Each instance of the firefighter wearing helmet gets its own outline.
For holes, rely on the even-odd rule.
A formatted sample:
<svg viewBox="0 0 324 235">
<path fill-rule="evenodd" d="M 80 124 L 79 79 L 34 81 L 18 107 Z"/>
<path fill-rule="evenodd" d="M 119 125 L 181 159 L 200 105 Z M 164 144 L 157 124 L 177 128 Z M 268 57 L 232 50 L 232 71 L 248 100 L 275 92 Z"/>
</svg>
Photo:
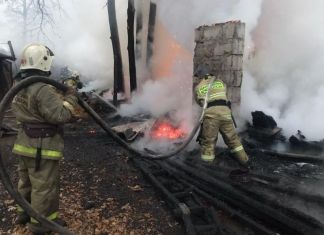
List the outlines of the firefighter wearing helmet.
<svg viewBox="0 0 324 235">
<path fill-rule="evenodd" d="M 207 107 L 198 140 L 201 146 L 201 159 L 209 163 L 215 161 L 215 154 L 214 150 L 217 140 L 219 131 L 220 132 L 226 144 L 230 149 L 231 153 L 240 164 L 245 167 L 247 166 L 249 159 L 243 147 L 237 134 L 236 134 L 229 102 L 227 98 L 227 91 L 226 84 L 219 78 L 212 75 L 204 68 L 198 68 L 195 77 L 196 84 L 195 89 L 196 100 L 202 107 L 203 105 L 209 88 L 209 94 L 207 98 Z M 210 87 L 209 85 L 212 80 L 214 80 Z"/>
<path fill-rule="evenodd" d="M 66 65 L 61 71 L 60 78 L 63 84 L 68 86 L 71 87 L 75 88 L 77 90 L 83 88 L 83 84 L 80 80 L 80 74 L 78 71 L 72 70 L 68 67 Z"/>
<path fill-rule="evenodd" d="M 72 89 L 63 94 L 58 91 L 53 87 L 47 84 L 39 82 L 31 85 L 20 91 L 13 100 L 12 107 L 18 123 L 19 128 L 17 137 L 12 151 L 19 156 L 18 170 L 19 174 L 18 191 L 31 205 L 33 209 L 53 221 L 61 225 L 67 225 L 64 221 L 58 218 L 59 200 L 59 161 L 62 157 L 64 144 L 63 139 L 63 124 L 72 120 L 76 116 L 75 111 L 78 106 L 77 99 Z M 17 77 L 19 79 L 24 79 L 31 76 L 37 75 L 49 77 L 54 54 L 49 48 L 43 45 L 37 43 L 28 45 L 24 48 L 22 53 L 20 70 Z M 31 218 L 18 206 L 18 216 L 16 222 L 18 224 L 28 224 L 29 229 L 35 234 L 44 234 L 49 231 L 40 225 L 35 219 Z"/>
</svg>

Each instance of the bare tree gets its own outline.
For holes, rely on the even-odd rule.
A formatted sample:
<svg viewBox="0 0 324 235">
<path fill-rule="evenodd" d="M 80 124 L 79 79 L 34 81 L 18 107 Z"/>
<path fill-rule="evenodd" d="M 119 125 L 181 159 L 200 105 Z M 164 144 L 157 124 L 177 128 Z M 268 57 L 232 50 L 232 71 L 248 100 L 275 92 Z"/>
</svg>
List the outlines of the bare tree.
<svg viewBox="0 0 324 235">
<path fill-rule="evenodd" d="M 55 23 L 54 16 L 55 12 L 61 14 L 63 11 L 60 0 L 5 0 L 4 2 L 7 6 L 8 10 L 8 14 L 14 17 L 18 22 L 22 24 L 22 31 L 24 42 L 27 38 L 27 34 L 32 35 L 33 36 L 36 32 L 38 36 L 42 35 L 46 37 L 45 29 L 48 27 L 53 27 Z"/>
</svg>

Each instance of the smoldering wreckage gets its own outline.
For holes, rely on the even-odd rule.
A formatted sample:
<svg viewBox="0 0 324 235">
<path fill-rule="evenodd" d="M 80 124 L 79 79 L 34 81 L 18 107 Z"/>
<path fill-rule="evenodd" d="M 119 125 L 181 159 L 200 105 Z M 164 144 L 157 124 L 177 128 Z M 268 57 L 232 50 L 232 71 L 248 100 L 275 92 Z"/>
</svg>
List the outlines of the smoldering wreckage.
<svg viewBox="0 0 324 235">
<path fill-rule="evenodd" d="M 250 170 L 244 170 L 234 161 L 231 153 L 227 148 L 216 146 L 216 161 L 208 164 L 200 159 L 200 149 L 196 146 L 192 147 L 204 116 L 206 105 L 191 131 L 176 120 L 171 112 L 155 117 L 145 114 L 139 114 L 131 116 L 121 116 L 117 106 L 126 101 L 118 99 L 117 93 L 123 92 L 124 81 L 117 26 L 114 9 L 114 1 L 108 1 L 108 7 L 112 42 L 114 51 L 115 65 L 113 98 L 112 102 L 105 98 L 105 92 L 98 91 L 78 93 L 79 103 L 89 115 L 89 119 L 66 125 L 66 136 L 88 135 L 93 139 L 99 138 L 104 131 L 108 134 L 107 141 L 112 141 L 127 150 L 127 155 L 130 160 L 154 188 L 156 192 L 155 196 L 166 201 L 169 211 L 183 226 L 177 233 L 186 234 L 324 234 L 324 197 L 322 187 L 324 181 L 323 156 L 324 141 L 307 141 L 301 130 L 296 130 L 296 135 L 287 138 L 282 134 L 282 130 L 271 116 L 259 110 L 252 112 L 252 123 L 247 123 L 239 134 L 243 145 L 250 158 Z M 212 74 L 217 74 L 227 85 L 228 98 L 232 101 L 233 113 L 240 103 L 240 92 L 243 76 L 242 68 L 245 32 L 245 24 L 237 21 L 209 25 L 196 28 L 195 35 L 194 72 L 204 67 Z M 30 84 L 41 81 L 50 84 L 60 90 L 67 89 L 62 81 L 43 78 L 38 76 L 25 79 L 14 86 L 12 66 L 16 59 L 13 48 L 9 41 L 7 51 L 0 53 L 0 110 L 1 128 L 0 135 L 3 142 L 18 132 L 10 105 L 13 98 L 19 91 Z M 32 209 L 29 204 L 19 196 L 9 177 L 7 164 L 13 159 L 7 151 L 2 151 L 0 169 L 2 182 L 11 196 L 28 214 L 53 231 L 62 234 L 74 234 L 67 229 L 53 223 Z M 135 53 L 135 47 L 142 43 L 139 38 L 143 36 L 138 33 L 134 39 L 134 24 L 135 10 L 130 0 L 128 15 L 130 85 L 131 91 L 136 91 L 138 85 L 135 61 L 143 59 Z M 146 35 L 150 42 L 145 46 L 148 57 L 152 56 L 151 43 L 154 43 L 154 33 L 156 4 L 151 3 L 149 18 L 146 23 L 150 29 Z M 140 32 L 145 20 L 137 21 L 136 32 Z M 113 231 L 97 231 L 92 234 L 113 234 Z M 67 145 L 68 152 L 73 152 L 75 147 Z M 116 144 L 109 144 L 108 149 L 118 148 Z M 96 155 L 96 146 L 91 146 L 94 150 L 89 154 Z M 136 11 L 136 17 L 143 17 L 140 11 Z M 138 231 L 138 233 L 151 234 L 147 231 Z M 74 232 L 84 234 L 83 230 Z M 162 229 L 159 233 L 168 232 Z M 104 196 L 109 197 L 109 192 Z"/>
</svg>

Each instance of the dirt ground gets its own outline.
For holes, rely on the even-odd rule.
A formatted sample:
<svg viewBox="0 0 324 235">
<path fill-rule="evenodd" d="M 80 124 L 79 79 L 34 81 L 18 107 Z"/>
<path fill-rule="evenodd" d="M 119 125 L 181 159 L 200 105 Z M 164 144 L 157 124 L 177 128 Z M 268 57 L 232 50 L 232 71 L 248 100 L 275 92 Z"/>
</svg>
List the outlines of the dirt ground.
<svg viewBox="0 0 324 235">
<path fill-rule="evenodd" d="M 69 229 L 77 234 L 157 234 L 184 234 L 184 229 L 174 218 L 161 198 L 143 177 L 140 171 L 134 167 L 128 153 L 103 133 L 90 127 L 82 130 L 73 129 L 65 134 L 65 158 L 61 162 L 61 173 L 60 216 L 67 221 Z M 24 226 L 13 226 L 15 215 L 15 204 L 0 183 L 0 234 L 30 234 Z M 1 139 L 1 151 L 6 159 L 9 171 L 16 182 L 16 157 L 10 155 L 12 138 Z"/>
</svg>

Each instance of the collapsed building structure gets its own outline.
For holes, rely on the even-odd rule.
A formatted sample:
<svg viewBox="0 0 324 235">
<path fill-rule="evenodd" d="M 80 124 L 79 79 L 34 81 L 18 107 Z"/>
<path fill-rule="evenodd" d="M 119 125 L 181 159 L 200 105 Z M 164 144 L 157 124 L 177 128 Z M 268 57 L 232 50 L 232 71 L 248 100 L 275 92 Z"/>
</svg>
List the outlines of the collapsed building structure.
<svg viewBox="0 0 324 235">
<path fill-rule="evenodd" d="M 257 146 L 247 146 L 247 151 L 251 156 L 254 168 L 250 174 L 242 176 L 242 181 L 234 181 L 227 176 L 238 167 L 231 161 L 229 151 L 217 148 L 220 165 L 206 165 L 199 161 L 199 152 L 195 150 L 177 153 L 175 157 L 162 161 L 156 161 L 145 157 L 145 153 L 133 151 L 134 161 L 159 192 L 159 196 L 165 198 L 176 217 L 183 221 L 187 234 L 272 234 L 320 234 L 324 231 L 323 218 L 323 206 L 324 198 L 323 193 L 314 189 L 324 181 L 324 176 L 318 173 L 323 169 L 321 164 L 324 160 L 321 156 L 315 157 L 305 156 L 301 158 L 296 155 L 281 155 L 273 151 L 264 151 Z M 229 87 L 229 99 L 238 106 L 241 100 L 240 91 L 242 80 L 242 71 L 244 44 L 244 23 L 238 22 L 228 22 L 199 27 L 196 31 L 196 46 L 194 60 L 194 71 L 201 65 L 207 66 L 214 73 L 221 76 Z M 98 123 L 116 140 L 129 150 L 127 143 L 122 142 L 118 136 L 112 134 L 111 128 L 114 124 L 123 122 L 128 124 L 130 119 L 120 117 L 116 121 L 115 117 L 106 117 Z M 122 83 L 117 84 L 119 78 L 124 80 L 120 60 L 115 66 L 115 88 L 120 87 Z M 137 135 L 126 127 L 124 138 L 132 141 Z M 120 54 L 118 39 L 112 35 L 115 47 L 114 53 Z M 142 64 L 147 62 L 148 56 L 140 57 Z M 315 186 L 308 189 L 302 182 Z M 172 138 L 183 138 L 183 133 L 180 134 Z M 136 40 L 137 45 L 142 43 L 146 40 Z M 159 135 L 153 132 L 152 139 Z M 160 130 L 161 125 L 156 128 L 152 131 Z M 163 121 L 162 132 L 169 128 L 164 128 Z M 134 130 L 139 126 L 129 127 Z M 150 50 L 147 46 L 146 55 Z M 149 30 L 144 34 L 146 38 Z M 152 159 L 155 153 L 151 152 Z M 131 48 L 129 53 L 134 53 Z M 134 81 L 132 86 L 136 87 Z M 118 128 L 114 128 L 118 133 Z M 146 32 L 139 30 L 137 32 Z M 107 5 L 111 7 L 115 5 Z"/>
<path fill-rule="evenodd" d="M 240 234 L 250 233 L 255 234 L 307 234 L 311 233 L 320 234 L 324 231 L 323 218 L 323 207 L 324 197 L 321 192 L 305 187 L 302 182 L 308 177 L 308 184 L 317 185 L 323 181 L 323 176 L 318 174 L 322 168 L 323 157 L 298 153 L 284 153 L 275 151 L 276 146 L 271 146 L 277 138 L 283 145 L 287 144 L 280 134 L 281 130 L 272 118 L 257 111 L 252 118 L 271 120 L 272 125 L 262 125 L 257 119 L 248 129 L 249 137 L 262 141 L 267 140 L 265 145 L 252 144 L 244 140 L 246 149 L 253 162 L 253 171 L 248 175 L 242 175 L 240 181 L 234 181 L 227 176 L 236 168 L 235 163 L 231 162 L 229 151 L 218 149 L 218 157 L 222 161 L 217 165 L 207 166 L 197 160 L 200 152 L 194 151 L 179 153 L 175 158 L 161 162 L 148 161 L 141 159 L 134 160 L 151 182 L 166 199 L 177 217 L 181 219 L 185 225 L 187 234 L 229 234 L 233 233 Z M 229 98 L 235 105 L 239 105 L 241 98 L 240 91 L 243 79 L 244 23 L 238 22 L 228 22 L 207 26 L 202 26 L 196 29 L 195 39 L 196 43 L 194 59 L 194 72 L 201 65 L 205 66 L 214 73 L 222 77 L 229 87 Z M 264 145 L 271 149 L 263 149 Z"/>
<path fill-rule="evenodd" d="M 233 232 L 243 235 L 246 228 L 254 234 L 302 234 L 315 233 L 320 234 L 324 231 L 324 227 L 321 221 L 323 212 L 318 206 L 323 203 L 323 195 L 319 192 L 310 191 L 299 183 L 305 177 L 314 178 L 313 171 L 320 172 L 323 158 L 299 153 L 292 154 L 262 149 L 260 145 L 252 145 L 248 142 L 244 141 L 247 151 L 251 157 L 255 169 L 247 176 L 242 176 L 241 182 L 234 182 L 228 179 L 228 175 L 235 167 L 230 159 L 227 151 L 220 151 L 218 155 L 222 162 L 215 166 L 208 166 L 196 161 L 199 154 L 195 152 L 185 152 L 172 159 L 165 162 L 155 162 L 135 160 L 143 172 L 167 200 L 177 216 L 182 219 L 186 227 L 187 234 L 227 234 Z M 240 22 L 228 22 L 207 26 L 202 26 L 196 29 L 195 36 L 196 45 L 194 59 L 194 72 L 201 65 L 205 66 L 215 74 L 220 75 L 229 87 L 228 97 L 236 106 L 240 104 L 241 96 L 240 91 L 243 79 L 244 25 Z M 270 149 L 272 141 L 278 137 L 282 144 L 287 144 L 280 134 L 281 130 L 277 125 L 258 125 L 256 120 L 248 129 L 248 133 L 251 139 L 257 137 L 259 141 L 270 140 Z M 256 112 L 253 116 L 261 116 L 271 120 L 267 115 Z M 315 184 L 319 183 L 324 179 L 316 173 L 319 178 Z M 223 211 L 220 216 L 216 210 Z M 295 172 L 300 172 L 297 178 Z M 265 146 L 269 147 L 269 141 Z M 184 157 L 189 161 L 183 161 Z M 312 211 L 308 210 L 311 205 Z M 250 183 L 246 188 L 246 183 Z"/>
</svg>

